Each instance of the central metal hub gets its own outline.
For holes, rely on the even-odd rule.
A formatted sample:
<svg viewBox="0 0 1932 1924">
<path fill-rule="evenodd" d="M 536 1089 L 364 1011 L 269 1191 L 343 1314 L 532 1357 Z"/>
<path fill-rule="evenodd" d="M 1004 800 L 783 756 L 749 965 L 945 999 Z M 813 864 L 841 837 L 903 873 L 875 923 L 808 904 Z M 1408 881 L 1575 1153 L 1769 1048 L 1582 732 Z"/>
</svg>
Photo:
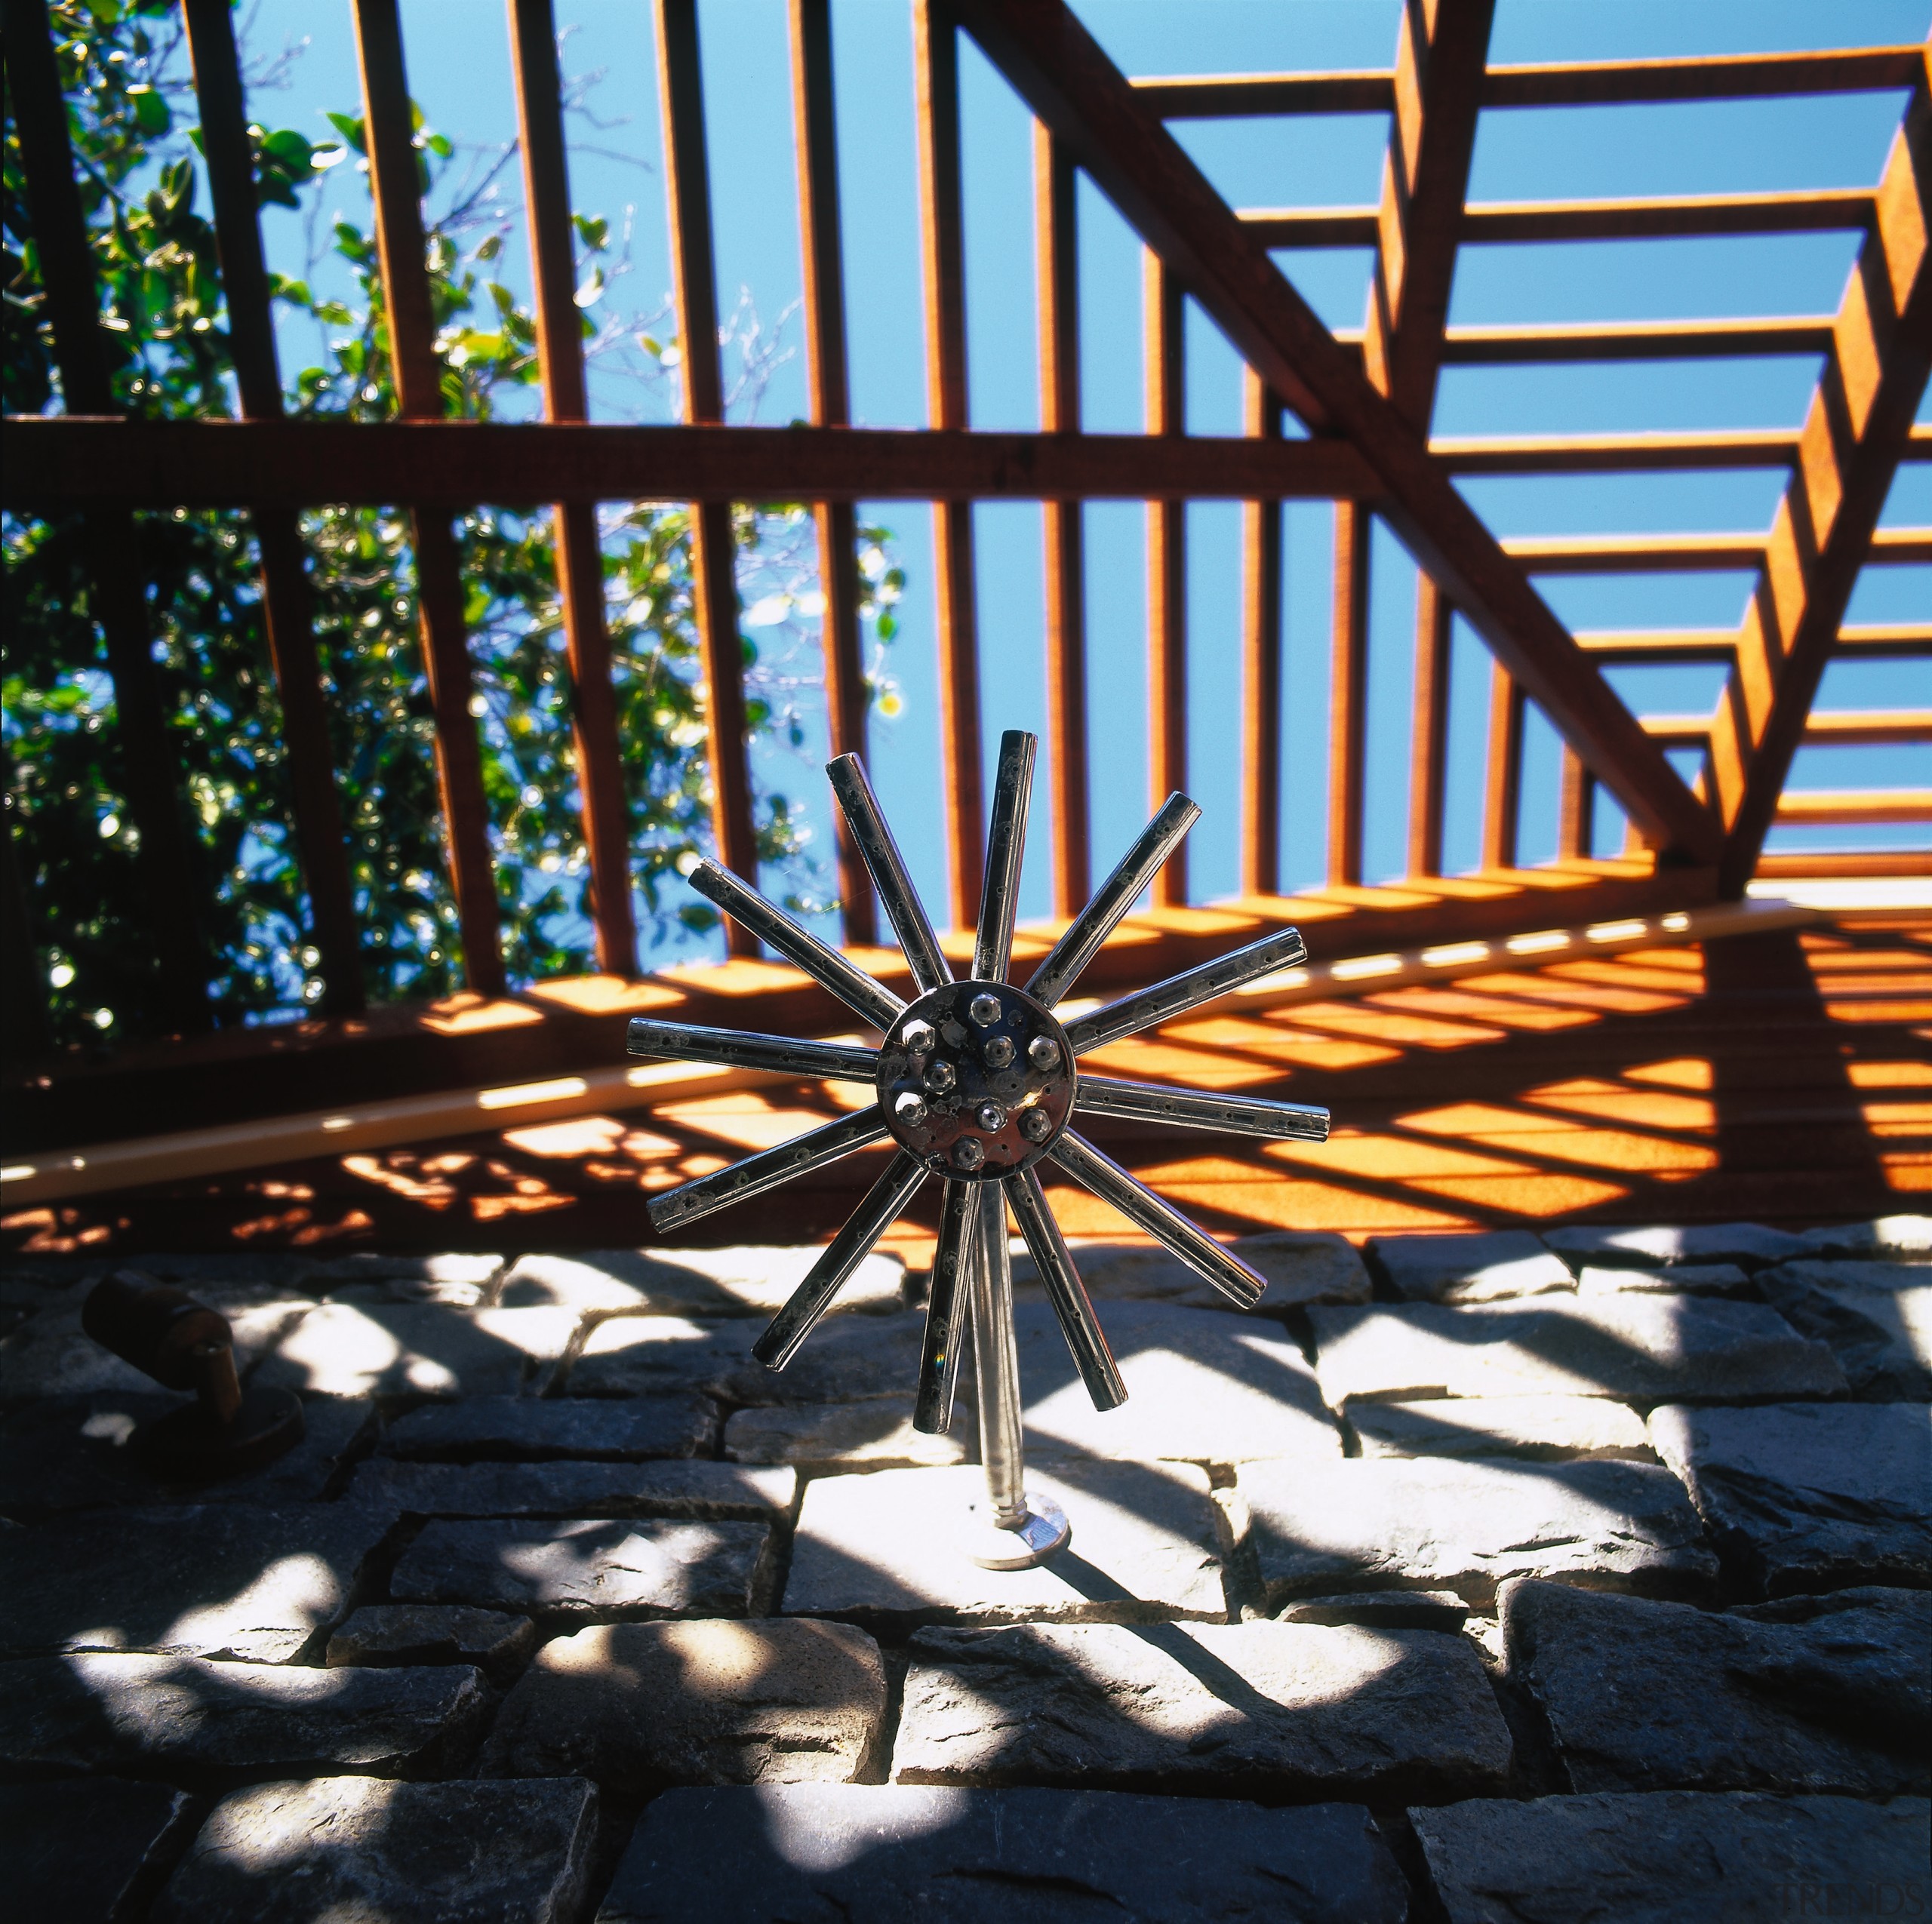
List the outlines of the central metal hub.
<svg viewBox="0 0 1932 1924">
<path fill-rule="evenodd" d="M 1078 1084 L 1073 1052 L 1060 1022 L 1041 1003 L 1008 985 L 968 980 L 937 988 L 905 1007 L 887 1032 L 879 1054 L 877 1086 L 884 1115 L 894 1139 L 937 1173 L 968 1181 L 998 1180 L 1027 1168 L 1045 1155 L 1067 1124 Z"/>
</svg>

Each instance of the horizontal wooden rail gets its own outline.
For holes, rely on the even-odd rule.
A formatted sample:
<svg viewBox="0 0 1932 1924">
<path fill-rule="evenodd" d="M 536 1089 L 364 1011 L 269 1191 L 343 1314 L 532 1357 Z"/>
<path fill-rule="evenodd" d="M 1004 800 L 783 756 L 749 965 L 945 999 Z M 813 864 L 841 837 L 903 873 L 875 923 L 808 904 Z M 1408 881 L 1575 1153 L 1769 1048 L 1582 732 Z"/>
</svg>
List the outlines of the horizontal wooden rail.
<svg viewBox="0 0 1932 1924">
<path fill-rule="evenodd" d="M 112 501 L 189 506 L 408 501 L 419 496 L 506 503 L 715 498 L 755 501 L 980 499 L 1355 498 L 1377 491 L 1372 471 L 1342 441 L 1174 435 L 1048 435 L 808 427 L 642 426 L 577 423 L 194 422 L 9 416 L 2 486 L 8 508 Z"/>
<path fill-rule="evenodd" d="M 1576 635 L 1579 647 L 1607 665 L 1657 661 L 1730 662 L 1734 657 L 1740 637 L 1735 629 L 1581 631 Z"/>
<path fill-rule="evenodd" d="M 1504 549 L 1532 574 L 1635 573 L 1755 569 L 1762 564 L 1767 537 L 1755 531 L 1709 533 L 1519 537 L 1505 540 Z"/>
<path fill-rule="evenodd" d="M 1777 825 L 1860 825 L 1932 822 L 1932 788 L 1885 790 L 1786 791 L 1778 798 L 1775 819 Z"/>
<path fill-rule="evenodd" d="M 1807 718 L 1803 738 L 1806 745 L 1909 745 L 1932 742 L 1932 709 L 1910 709 L 1823 712 L 1814 708 Z"/>
<path fill-rule="evenodd" d="M 1521 64 L 1491 67 L 1484 76 L 1481 103 L 1487 107 L 1526 107 L 1691 101 L 1892 90 L 1911 86 L 1923 64 L 1923 49 L 1909 45 L 1635 61 Z M 1394 75 L 1386 70 L 1136 78 L 1134 88 L 1162 118 L 1169 119 L 1388 112 L 1394 106 Z"/>
<path fill-rule="evenodd" d="M 1443 357 L 1446 364 L 1468 365 L 1564 363 L 1584 361 L 1772 356 L 1823 353 L 1832 346 L 1834 318 L 1829 315 L 1491 327 L 1451 327 L 1445 333 Z"/>
<path fill-rule="evenodd" d="M 1932 624 L 1869 624 L 1841 628 L 1835 646 L 1840 652 L 1857 659 L 1915 658 L 1932 654 Z"/>
<path fill-rule="evenodd" d="M 1712 722 L 1709 715 L 1647 715 L 1639 718 L 1646 733 L 1666 747 L 1707 746 Z"/>
<path fill-rule="evenodd" d="M 1798 458 L 1799 437 L 1797 429 L 1642 432 L 1595 435 L 1526 435 L 1435 438 L 1429 447 L 1452 472 L 1463 474 L 1586 473 L 1788 468 Z"/>
<path fill-rule="evenodd" d="M 1932 872 L 1932 850 L 1910 850 L 1804 851 L 1770 851 L 1760 855 L 1755 874 L 1758 884 L 1810 879 L 1886 877 L 1924 877 Z M 1843 915 L 1846 905 L 1833 904 L 1834 916 Z"/>
<path fill-rule="evenodd" d="M 1496 244 L 1777 234 L 1826 231 L 1869 231 L 1875 221 L 1875 195 L 1869 189 L 1757 194 L 1654 197 L 1471 204 L 1463 210 L 1460 235 L 1464 244 Z M 1272 249 L 1374 245 L 1380 231 L 1379 210 L 1370 206 L 1240 210 L 1240 221 L 1263 245 Z"/>
</svg>

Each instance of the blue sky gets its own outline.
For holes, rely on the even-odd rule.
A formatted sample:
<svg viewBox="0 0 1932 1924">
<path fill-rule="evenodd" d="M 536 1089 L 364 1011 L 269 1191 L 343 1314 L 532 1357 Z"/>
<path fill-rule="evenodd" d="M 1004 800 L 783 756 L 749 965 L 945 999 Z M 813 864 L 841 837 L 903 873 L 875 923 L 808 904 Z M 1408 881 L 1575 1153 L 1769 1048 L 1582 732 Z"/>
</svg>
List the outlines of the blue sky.
<svg viewBox="0 0 1932 1924">
<path fill-rule="evenodd" d="M 1689 106 L 1486 112 L 1480 126 L 1471 197 L 1481 200 L 1869 186 L 1879 175 L 1902 97 L 1876 94 Z M 902 0 L 832 0 L 854 420 L 879 426 L 924 425 L 909 12 Z M 1832 312 L 1856 249 L 1850 234 L 1465 249 L 1451 318 L 1468 324 Z M 797 300 L 801 284 L 784 0 L 700 0 L 721 310 L 745 290 L 768 328 Z M 1447 370 L 1435 422 L 1444 434 L 1795 426 L 1818 373 L 1814 357 L 1657 365 Z M 1029 117 L 968 39 L 961 53 L 971 413 L 977 428 L 1038 426 Z M 632 319 L 659 308 L 669 284 L 651 19 L 642 0 L 557 0 L 568 74 L 590 80 L 570 130 L 573 201 L 628 234 L 630 266 L 592 316 Z M 1924 0 L 1804 5 L 1727 0 L 1500 0 L 1492 62 L 1640 57 L 1921 39 L 1927 30 Z M 1129 73 L 1386 67 L 1396 38 L 1396 0 L 1084 0 L 1078 11 Z M 1088 508 L 1093 859 L 1102 873 L 1149 814 L 1142 510 L 1111 503 Z M 1237 886 L 1239 508 L 1208 502 L 1190 506 L 1190 790 L 1205 812 L 1191 840 L 1191 889 L 1208 901 Z M 873 776 L 935 913 L 946 908 L 928 512 L 896 502 L 869 511 L 893 530 L 909 585 L 890 661 L 903 712 L 872 728 Z M 1500 535 L 1765 527 L 1784 477 L 1766 472 L 1466 482 L 1467 494 Z M 1329 508 L 1297 503 L 1287 508 L 1283 885 L 1321 881 L 1327 718 Z M 1178 124 L 1177 134 L 1217 186 L 1238 205 L 1368 204 L 1378 195 L 1385 118 Z M 999 503 L 977 509 L 983 726 L 989 764 L 1002 727 L 1045 728 L 1039 510 Z M 1404 847 L 1414 570 L 1398 542 L 1378 530 L 1372 567 L 1366 868 L 1371 881 L 1399 872 Z M 410 81 L 432 127 L 485 149 L 509 139 L 515 118 L 503 11 L 477 0 L 403 0 Z M 1083 400 L 1089 429 L 1134 432 L 1142 426 L 1139 244 L 1103 198 L 1083 179 L 1079 195 Z M 250 57 L 300 44 L 285 91 L 251 101 L 255 117 L 323 137 L 326 109 L 358 110 L 347 5 L 261 0 L 246 17 Z M 1725 574 L 1555 579 L 1544 592 L 1574 628 L 1734 625 L 1749 582 Z M 1487 657 L 1459 625 L 1452 670 L 1449 865 L 1476 862 Z M 1188 428 L 1199 433 L 1239 432 L 1240 364 L 1211 321 L 1189 309 Z M 1863 748 L 1801 752 L 1795 782 L 1811 787 L 1932 784 L 1932 751 Z M 1365 250 L 1278 255 L 1289 278 L 1334 325 L 1359 325 L 1369 266 Z M 1834 665 L 1824 705 L 1932 705 L 1932 663 Z M 1524 772 L 1524 859 L 1554 853 L 1558 754 L 1554 733 L 1532 718 Z M 1923 621 L 1932 610 L 1932 568 L 1868 570 L 1850 618 Z M 1689 666 L 1619 672 L 1626 698 L 1651 712 L 1708 708 L 1721 671 Z M 829 853 L 820 730 L 804 755 L 768 751 L 758 773 L 800 804 Z M 593 404 L 603 418 L 663 419 L 669 392 L 605 380 Z M 1021 914 L 1046 914 L 1048 831 L 1042 768 Z M 780 423 L 807 411 L 801 355 L 773 370 L 758 418 Z M 1932 468 L 1904 472 L 1886 509 L 1892 524 L 1932 523 Z M 296 215 L 267 214 L 272 263 L 300 272 L 305 244 Z M 516 218 L 504 278 L 525 287 L 518 175 L 502 176 L 502 204 Z M 313 336 L 289 333 L 286 372 L 312 358 Z M 1863 844 L 1922 843 L 1910 829 L 1860 831 Z M 346 167 L 330 183 L 343 204 L 365 190 Z M 1614 808 L 1603 808 L 1601 847 L 1621 835 Z"/>
</svg>

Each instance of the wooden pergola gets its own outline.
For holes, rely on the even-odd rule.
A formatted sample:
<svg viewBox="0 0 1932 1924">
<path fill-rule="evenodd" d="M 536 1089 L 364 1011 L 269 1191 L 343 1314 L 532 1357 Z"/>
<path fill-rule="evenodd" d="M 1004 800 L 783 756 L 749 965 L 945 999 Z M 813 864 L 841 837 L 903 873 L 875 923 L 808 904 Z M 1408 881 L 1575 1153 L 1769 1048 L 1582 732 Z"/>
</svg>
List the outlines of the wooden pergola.
<svg viewBox="0 0 1932 1924">
<path fill-rule="evenodd" d="M 1171 862 L 1129 953 L 1101 960 L 1091 986 L 1168 973 L 1252 930 L 1301 925 L 1316 962 L 1732 901 L 1755 877 L 1883 875 L 1923 871 L 1921 854 L 1766 856 L 1767 832 L 1782 825 L 1932 821 L 1932 791 L 1787 793 L 1801 745 L 1932 741 L 1932 712 L 1812 713 L 1832 660 L 1932 653 L 1932 623 L 1848 628 L 1850 594 L 1862 568 L 1932 560 L 1932 530 L 1878 528 L 1901 462 L 1932 459 L 1932 432 L 1914 423 L 1932 368 L 1932 51 L 1925 46 L 1531 67 L 1487 63 L 1493 0 L 1405 5 L 1391 71 L 1136 79 L 1104 54 L 1063 0 L 912 0 L 930 427 L 887 432 L 850 426 L 828 0 L 789 0 L 811 423 L 785 429 L 724 422 L 695 0 L 654 0 L 678 330 L 685 352 L 683 423 L 631 426 L 587 420 L 552 0 L 509 0 L 546 419 L 499 426 L 443 420 L 397 0 L 353 0 L 386 309 L 392 330 L 398 418 L 325 425 L 285 415 L 228 0 L 183 0 L 217 226 L 242 418 L 230 422 L 132 420 L 115 416 L 54 56 L 39 0 L 8 0 L 7 56 L 66 413 L 8 422 L 4 500 L 20 512 L 83 509 L 100 558 L 96 600 L 115 690 L 155 940 L 182 1040 L 130 1061 L 42 1077 L 26 1093 L 32 1139 L 91 1140 L 84 1119 L 112 1095 L 123 1132 L 186 1128 L 616 1060 L 623 1016 L 645 1007 L 734 1025 L 825 1025 L 802 977 L 758 958 L 740 931 L 731 961 L 640 980 L 595 509 L 637 498 L 692 503 L 699 631 L 719 860 L 756 877 L 731 530 L 731 503 L 783 499 L 811 504 L 822 559 L 824 672 L 833 753 L 866 751 L 854 503 L 900 498 L 934 504 L 944 800 L 954 919 L 979 898 L 983 714 L 974 594 L 973 504 L 997 498 L 1044 502 L 1054 914 L 1063 922 L 1113 853 L 1091 850 L 1081 503 L 1106 497 L 1146 503 L 1152 798 L 1187 784 L 1185 503 L 1211 497 L 1246 503 L 1242 641 L 1241 898 L 1209 916 L 1187 907 L 1183 865 Z M 208 1037 L 206 976 L 172 764 L 154 687 L 142 597 L 112 558 L 137 509 L 210 506 L 251 513 L 261 570 L 311 914 L 331 1000 L 310 1024 Z M 453 890 L 473 997 L 454 1011 L 360 1007 L 361 938 L 308 610 L 299 511 L 335 502 L 404 503 L 411 513 Z M 452 518 L 474 503 L 552 503 L 601 977 L 534 999 L 507 995 Z M 1903 91 L 1908 103 L 1881 178 L 1869 189 L 1580 201 L 1469 204 L 1471 156 L 1484 109 Z M 1785 233 L 1860 235 L 1855 266 L 1836 314 L 1755 320 L 1456 328 L 1444 324 L 1463 243 Z M 1430 432 L 1439 370 L 1447 366 L 1809 354 L 1823 367 L 1800 429 L 1445 439 Z M 968 425 L 958 35 L 968 33 L 1032 111 L 1041 432 L 976 432 Z M 1781 468 L 1789 479 L 1768 529 L 1724 535 L 1498 540 L 1456 488 L 1456 476 Z M 1327 884 L 1284 896 L 1278 825 L 1283 557 L 1278 504 L 1295 497 L 1336 502 Z M 1227 203 L 1169 132 L 1169 122 L 1215 117 L 1388 112 L 1380 203 L 1372 208 L 1238 208 Z M 1420 566 L 1407 877 L 1366 887 L 1362 867 L 1369 533 L 1377 517 Z M 1136 230 L 1144 246 L 1146 432 L 1086 432 L 1081 421 L 1075 230 L 1076 175 L 1084 170 Z M 1747 569 L 1756 587 L 1736 631 L 1571 633 L 1537 587 L 1562 573 Z M 1445 877 L 1442 837 L 1451 614 L 1460 613 L 1494 657 L 1481 872 Z M 1241 438 L 1183 432 L 1183 296 L 1212 318 L 1247 363 L 1247 434 Z M 1534 702 L 1564 741 L 1558 860 L 1534 870 L 1517 863 L 1525 703 Z M 1337 333 L 1271 257 L 1270 249 L 1341 244 L 1376 250 L 1366 325 Z M 1722 662 L 1724 693 L 1709 715 L 1638 715 L 1612 689 L 1604 670 L 1629 662 Z M 846 942 L 891 981 L 854 850 L 838 853 Z M 1592 856 L 1592 798 L 1612 796 L 1632 825 L 1622 855 Z M 9 982 L 38 979 L 24 934 L 10 926 Z M 1687 782 L 1666 749 L 1695 748 L 1702 772 Z"/>
</svg>

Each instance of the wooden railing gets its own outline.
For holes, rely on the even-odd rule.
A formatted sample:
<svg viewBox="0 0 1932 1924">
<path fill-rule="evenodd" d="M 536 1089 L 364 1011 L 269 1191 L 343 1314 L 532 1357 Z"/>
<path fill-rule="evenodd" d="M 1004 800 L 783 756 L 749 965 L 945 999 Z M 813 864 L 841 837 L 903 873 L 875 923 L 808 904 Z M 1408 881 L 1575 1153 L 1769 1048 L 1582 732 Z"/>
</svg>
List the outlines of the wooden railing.
<svg viewBox="0 0 1932 1924">
<path fill-rule="evenodd" d="M 227 0 L 184 0 L 242 416 L 235 423 L 117 421 L 45 12 L 33 0 L 10 8 L 6 48 L 66 416 L 9 423 L 5 498 L 10 507 L 85 508 L 169 1010 L 183 1028 L 205 1022 L 205 974 L 185 878 L 191 873 L 136 583 L 105 560 L 125 546 L 131 509 L 177 505 L 244 506 L 254 515 L 291 770 L 294 823 L 330 1008 L 359 1002 L 358 936 L 295 512 L 325 501 L 409 504 L 448 859 L 471 985 L 488 996 L 505 986 L 453 517 L 467 503 L 541 499 L 552 504 L 599 967 L 634 974 L 638 951 L 628 876 L 629 840 L 605 629 L 595 506 L 621 499 L 685 501 L 719 859 L 747 876 L 756 872 L 730 506 L 759 499 L 808 502 L 820 553 L 832 747 L 863 751 L 866 696 L 860 669 L 853 503 L 862 498 L 931 501 L 948 865 L 955 915 L 978 899 L 982 832 L 981 706 L 974 578 L 973 503 L 1017 496 L 1044 503 L 1047 684 L 1055 914 L 1084 900 L 1092 871 L 1081 503 L 1146 502 L 1150 794 L 1188 782 L 1186 501 L 1245 501 L 1241 620 L 1241 887 L 1271 897 L 1281 887 L 1282 558 L 1279 504 L 1309 496 L 1335 501 L 1327 874 L 1332 890 L 1362 883 L 1370 530 L 1386 519 L 1422 565 L 1416 617 L 1408 867 L 1419 879 L 1443 869 L 1451 617 L 1460 611 L 1494 652 L 1481 853 L 1485 867 L 1512 868 L 1517 857 L 1524 718 L 1534 701 L 1564 736 L 1559 856 L 1573 865 L 1591 848 L 1599 788 L 1685 877 L 1718 871 L 1732 893 L 1755 868 L 1772 822 L 1927 819 L 1922 791 L 1786 794 L 1790 757 L 1801 742 L 1932 741 L 1924 711 L 1807 719 L 1826 659 L 1932 653 L 1932 625 L 1846 628 L 1843 616 L 1860 567 L 1932 558 L 1932 530 L 1877 529 L 1879 509 L 1899 462 L 1932 458 L 1932 432 L 1912 425 L 1932 353 L 1932 112 L 1924 47 L 1589 65 L 1484 69 L 1491 8 L 1479 0 L 1435 8 L 1433 46 L 1414 45 L 1407 9 L 1394 72 L 1128 81 L 1056 0 L 912 0 L 930 428 L 884 433 L 850 426 L 828 0 L 789 0 L 811 426 L 773 430 L 724 426 L 695 0 L 654 0 L 678 330 L 682 349 L 683 426 L 628 428 L 587 422 L 552 0 L 509 0 L 544 406 L 544 423 L 504 427 L 443 420 L 397 0 L 353 0 L 380 264 L 395 370 L 395 422 L 349 426 L 286 419 Z M 1465 204 L 1475 117 L 1481 106 L 1709 99 L 1884 88 L 1909 104 L 1882 182 L 1875 189 L 1506 206 Z M 1836 315 L 1761 320 L 1444 329 L 1447 283 L 1464 241 L 1845 230 L 1864 236 L 1853 282 Z M 1820 354 L 1825 370 L 1804 427 L 1795 432 L 1429 438 L 1435 377 L 1442 364 Z M 1037 116 L 1035 156 L 1041 432 L 988 435 L 968 427 L 958 69 L 968 30 Z M 1730 467 L 1784 469 L 1789 479 L 1769 533 L 1497 541 L 1464 503 L 1451 477 Z M 1231 115 L 1384 112 L 1409 103 L 1390 148 L 1380 207 L 1238 211 L 1226 206 L 1170 137 L 1162 120 Z M 1074 245 L 1075 171 L 1084 169 L 1137 228 L 1145 244 L 1146 432 L 1084 432 Z M 1755 573 L 1759 591 L 1738 631 L 1571 636 L 1532 585 L 1543 574 L 1736 568 Z M 1183 292 L 1205 308 L 1251 366 L 1244 435 L 1212 439 L 1184 432 Z M 1377 250 L 1370 324 L 1360 337 L 1322 327 L 1263 250 L 1361 244 Z M 1607 666 L 1670 660 L 1725 664 L 1730 684 L 1706 718 L 1634 717 L 1603 680 Z M 855 850 L 838 846 L 848 942 L 876 939 L 872 895 Z M 1667 747 L 1700 749 L 1703 773 L 1687 786 L 1665 758 Z M 1156 905 L 1186 899 L 1184 861 L 1170 862 Z M 1284 438 L 1284 407 L 1313 438 Z"/>
</svg>

